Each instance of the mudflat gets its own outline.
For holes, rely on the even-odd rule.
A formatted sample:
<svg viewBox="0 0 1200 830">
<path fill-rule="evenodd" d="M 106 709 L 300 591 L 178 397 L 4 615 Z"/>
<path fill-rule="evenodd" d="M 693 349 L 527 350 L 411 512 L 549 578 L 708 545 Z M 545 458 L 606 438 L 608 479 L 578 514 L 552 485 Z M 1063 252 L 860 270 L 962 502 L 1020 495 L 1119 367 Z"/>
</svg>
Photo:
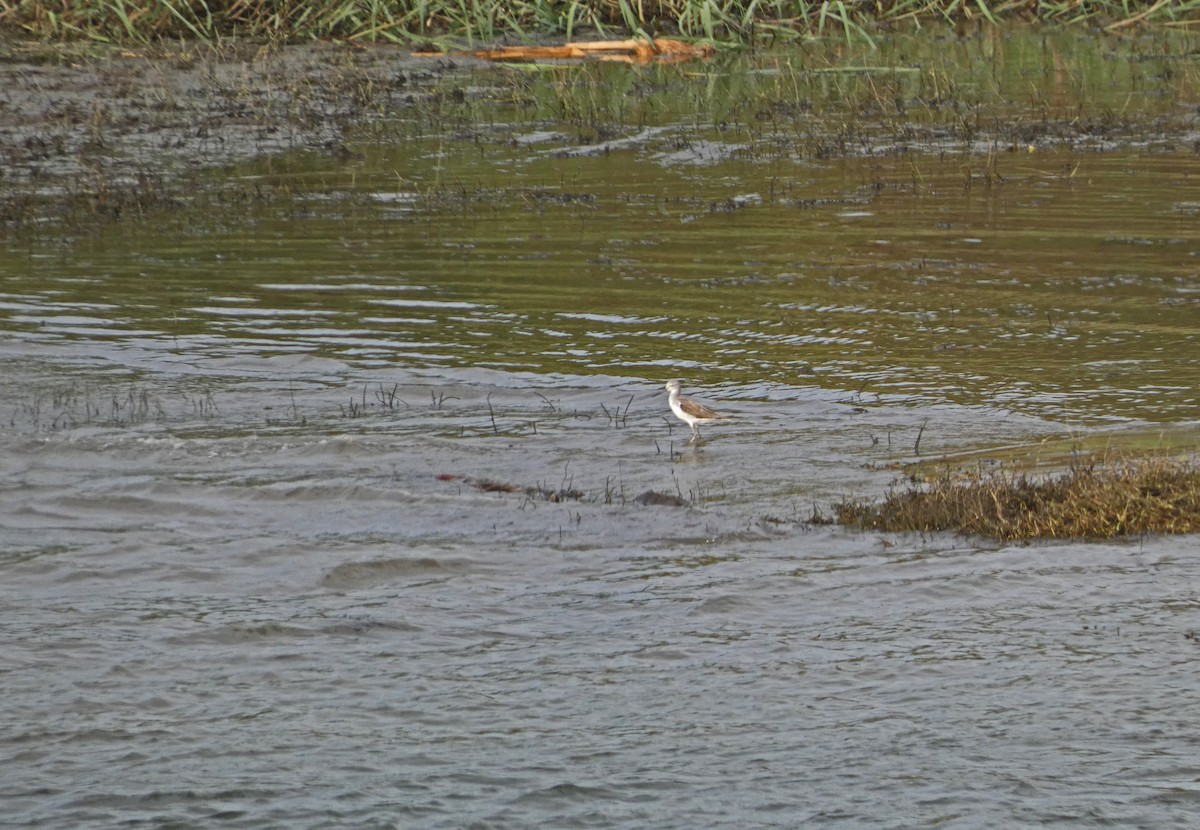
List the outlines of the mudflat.
<svg viewBox="0 0 1200 830">
<path fill-rule="evenodd" d="M 411 103 L 429 81 L 460 65 L 464 60 L 430 60 L 393 47 L 362 47 L 320 42 L 297 45 L 267 46 L 244 44 L 217 47 L 197 44 L 172 48 L 84 50 L 67 46 L 52 53 L 41 44 L 9 48 L 7 60 L 0 60 L 0 153 L 4 170 L 0 182 L 0 222 L 9 226 L 60 215 L 84 203 L 102 213 L 118 213 L 125 207 L 159 204 L 178 196 L 180 179 L 195 171 L 297 148 L 342 153 L 344 139 L 357 128 L 389 109 Z"/>
</svg>

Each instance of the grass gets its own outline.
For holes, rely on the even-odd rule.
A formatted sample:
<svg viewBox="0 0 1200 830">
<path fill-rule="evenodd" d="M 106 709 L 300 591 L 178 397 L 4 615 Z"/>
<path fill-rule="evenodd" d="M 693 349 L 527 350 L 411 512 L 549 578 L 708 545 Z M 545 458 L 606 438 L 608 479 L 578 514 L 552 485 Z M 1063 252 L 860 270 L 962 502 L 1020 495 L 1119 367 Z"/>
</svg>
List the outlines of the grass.
<svg viewBox="0 0 1200 830">
<path fill-rule="evenodd" d="M 950 530 L 1002 540 L 1061 539 L 1105 539 L 1153 533 L 1191 533 L 1200 531 L 1200 468 L 1193 457 L 1146 456 L 1119 454 L 1075 465 L 1063 474 L 1038 476 L 1000 471 L 988 473 L 942 473 L 925 482 L 910 481 L 905 487 L 889 492 L 881 502 L 847 501 L 834 506 L 836 522 L 872 530 L 929 532 Z"/>
<path fill-rule="evenodd" d="M 830 35 L 872 42 L 871 27 L 903 21 L 941 20 L 990 22 L 1038 20 L 1121 28 L 1150 23 L 1177 26 L 1200 26 L 1200 0 L 1003 0 L 989 4 L 987 0 L 656 0 L 329 0 L 307 3 L 261 0 L 0 0 L 0 32 L 46 40 L 89 40 L 126 44 L 181 38 L 215 41 L 231 36 L 290 41 L 327 38 L 366 42 L 425 43 L 445 38 L 492 42 L 498 39 L 575 38 L 591 33 L 602 37 L 613 32 L 638 36 L 672 34 L 713 41 L 742 42 Z"/>
</svg>

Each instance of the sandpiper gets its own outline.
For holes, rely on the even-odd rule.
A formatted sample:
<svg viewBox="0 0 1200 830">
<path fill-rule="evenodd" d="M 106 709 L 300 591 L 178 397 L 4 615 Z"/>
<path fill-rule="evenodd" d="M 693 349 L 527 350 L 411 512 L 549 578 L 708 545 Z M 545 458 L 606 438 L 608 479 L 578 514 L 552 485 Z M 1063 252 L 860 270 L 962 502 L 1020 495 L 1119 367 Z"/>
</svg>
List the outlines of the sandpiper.
<svg viewBox="0 0 1200 830">
<path fill-rule="evenodd" d="M 707 407 L 695 401 L 685 397 L 680 397 L 681 385 L 679 380 L 671 380 L 666 383 L 664 388 L 669 392 L 669 404 L 672 411 L 678 418 L 688 424 L 692 432 L 692 442 L 700 438 L 699 427 L 699 423 L 706 423 L 722 418 L 719 414 Z"/>
</svg>

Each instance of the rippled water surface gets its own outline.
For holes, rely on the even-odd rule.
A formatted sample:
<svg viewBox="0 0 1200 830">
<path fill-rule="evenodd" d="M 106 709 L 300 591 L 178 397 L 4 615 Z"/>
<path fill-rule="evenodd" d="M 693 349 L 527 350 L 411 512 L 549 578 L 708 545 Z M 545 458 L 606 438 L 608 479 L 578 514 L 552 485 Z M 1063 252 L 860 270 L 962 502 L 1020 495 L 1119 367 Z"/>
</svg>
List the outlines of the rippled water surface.
<svg viewBox="0 0 1200 830">
<path fill-rule="evenodd" d="M 891 115 L 842 134 L 839 152 L 813 152 L 838 131 L 806 126 L 805 113 L 870 87 L 761 55 L 737 76 L 702 67 L 557 69 L 497 82 L 507 70 L 468 68 L 449 76 L 477 119 L 421 128 L 392 113 L 404 139 L 360 141 L 335 158 L 297 152 L 225 171 L 234 184 L 291 188 L 294 195 L 201 218 L 186 209 L 104 226 L 92 234 L 13 245 L 0 260 L 0 617 L 5 641 L 0 782 L 8 822 L 39 827 L 631 827 L 1191 826 L 1200 803 L 1200 770 L 1189 725 L 1200 718 L 1198 555 L 1191 539 L 1001 546 L 974 539 L 868 534 L 805 521 L 840 498 L 883 493 L 901 462 L 943 453 L 1000 451 L 1053 439 L 1190 434 L 1200 416 L 1198 132 L 1118 132 L 1112 108 L 1125 101 L 1145 123 L 1195 109 L 1194 59 L 1171 62 L 1175 85 L 1154 86 L 1162 65 L 1109 58 L 1068 66 L 1014 43 L 1011 57 L 958 79 L 975 103 L 966 137 L 929 94 L 938 72 L 890 74 L 917 140 Z M 695 444 L 669 415 L 660 385 L 671 376 L 726 415 Z M 1011 139 L 1006 126 L 1099 112 L 1092 131 Z M 789 77 L 814 86 L 785 99 Z M 649 491 L 681 504 L 646 504 Z"/>
</svg>

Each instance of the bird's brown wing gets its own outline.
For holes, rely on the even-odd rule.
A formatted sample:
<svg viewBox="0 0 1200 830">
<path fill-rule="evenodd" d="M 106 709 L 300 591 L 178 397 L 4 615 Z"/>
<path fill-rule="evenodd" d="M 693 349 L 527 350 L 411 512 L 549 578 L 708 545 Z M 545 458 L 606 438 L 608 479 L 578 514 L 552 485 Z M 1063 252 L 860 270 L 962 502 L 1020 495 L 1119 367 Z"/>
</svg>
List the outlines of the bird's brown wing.
<svg viewBox="0 0 1200 830">
<path fill-rule="evenodd" d="M 703 419 L 716 419 L 722 417 L 717 413 L 709 408 L 690 399 L 685 398 L 681 398 L 679 402 L 682 410 L 693 417 Z"/>
</svg>

